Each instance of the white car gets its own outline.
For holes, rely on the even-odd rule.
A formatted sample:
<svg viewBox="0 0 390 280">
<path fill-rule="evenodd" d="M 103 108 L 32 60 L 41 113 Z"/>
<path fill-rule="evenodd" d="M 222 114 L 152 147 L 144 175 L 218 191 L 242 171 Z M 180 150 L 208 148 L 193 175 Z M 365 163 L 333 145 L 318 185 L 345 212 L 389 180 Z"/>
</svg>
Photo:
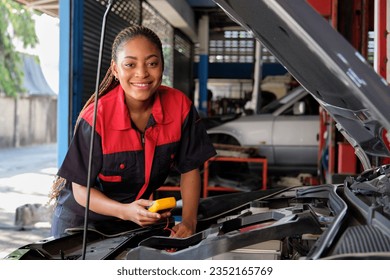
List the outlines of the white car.
<svg viewBox="0 0 390 280">
<path fill-rule="evenodd" d="M 255 115 L 243 116 L 208 130 L 208 133 L 214 143 L 223 144 L 238 145 L 248 147 L 255 147 L 259 155 L 267 158 L 270 171 L 275 171 L 306 172 L 315 173 L 319 162 L 318 155 L 319 131 L 320 126 L 319 111 L 320 104 L 302 87 L 297 87 L 280 99 L 274 101 L 263 108 L 260 114 Z"/>
</svg>

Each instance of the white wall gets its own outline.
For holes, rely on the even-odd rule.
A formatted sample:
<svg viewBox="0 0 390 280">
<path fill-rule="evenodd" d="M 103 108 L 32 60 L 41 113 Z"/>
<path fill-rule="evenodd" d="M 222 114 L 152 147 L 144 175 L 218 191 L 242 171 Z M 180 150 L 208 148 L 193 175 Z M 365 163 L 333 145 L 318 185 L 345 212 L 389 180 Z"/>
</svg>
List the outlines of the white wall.
<svg viewBox="0 0 390 280">
<path fill-rule="evenodd" d="M 57 140 L 56 136 L 57 118 L 57 96 L 29 96 L 16 99 L 10 97 L 0 96 L 0 148 L 25 146 L 37 144 L 55 143 Z"/>
</svg>

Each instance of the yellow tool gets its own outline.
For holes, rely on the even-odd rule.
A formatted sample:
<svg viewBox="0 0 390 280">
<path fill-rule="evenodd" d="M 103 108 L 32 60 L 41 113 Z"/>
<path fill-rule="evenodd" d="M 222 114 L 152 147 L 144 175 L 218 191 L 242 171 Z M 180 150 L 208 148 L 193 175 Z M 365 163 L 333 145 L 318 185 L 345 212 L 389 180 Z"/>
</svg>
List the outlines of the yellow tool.
<svg viewBox="0 0 390 280">
<path fill-rule="evenodd" d="M 173 197 L 166 197 L 168 198 L 164 198 L 156 200 L 153 203 L 148 209 L 151 212 L 157 212 L 162 210 L 171 209 L 175 207 L 176 207 L 176 199 Z"/>
</svg>

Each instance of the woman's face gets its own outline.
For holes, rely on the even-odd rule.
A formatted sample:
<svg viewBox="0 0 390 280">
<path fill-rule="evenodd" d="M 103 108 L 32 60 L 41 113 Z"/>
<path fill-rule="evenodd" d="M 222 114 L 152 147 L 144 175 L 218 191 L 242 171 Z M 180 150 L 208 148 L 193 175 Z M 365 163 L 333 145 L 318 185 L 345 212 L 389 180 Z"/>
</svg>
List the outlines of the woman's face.
<svg viewBox="0 0 390 280">
<path fill-rule="evenodd" d="M 159 50 L 153 43 L 143 36 L 137 36 L 124 44 L 117 54 L 117 61 L 112 61 L 112 71 L 119 81 L 126 95 L 130 100 L 139 101 L 147 101 L 153 96 L 156 90 L 160 86 L 162 79 L 162 58 Z"/>
</svg>

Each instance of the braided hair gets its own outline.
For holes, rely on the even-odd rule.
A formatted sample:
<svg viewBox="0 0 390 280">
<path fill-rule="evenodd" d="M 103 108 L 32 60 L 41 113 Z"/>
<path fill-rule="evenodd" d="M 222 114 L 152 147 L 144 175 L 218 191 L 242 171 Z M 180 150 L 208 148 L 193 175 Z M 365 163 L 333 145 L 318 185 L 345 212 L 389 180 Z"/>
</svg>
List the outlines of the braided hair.
<svg viewBox="0 0 390 280">
<path fill-rule="evenodd" d="M 122 50 L 125 43 L 137 37 L 143 36 L 147 39 L 157 47 L 160 52 L 161 57 L 162 61 L 162 66 L 164 66 L 164 60 L 163 55 L 162 44 L 160 39 L 157 34 L 150 29 L 146 27 L 137 25 L 133 25 L 126 28 L 119 32 L 115 38 L 112 45 L 111 58 L 112 61 L 117 61 L 117 56 L 118 52 Z M 99 85 L 98 90 L 98 96 L 101 97 L 109 92 L 119 84 L 119 82 L 115 77 L 110 66 L 107 71 L 103 79 Z M 65 187 L 66 181 L 63 177 L 57 176 L 52 185 L 49 195 L 49 200 L 48 204 L 53 200 L 57 198 L 63 188 Z M 87 101 L 80 112 L 76 122 L 76 128 L 81 118 L 81 115 L 87 107 L 95 102 L 95 91 Z"/>
</svg>

